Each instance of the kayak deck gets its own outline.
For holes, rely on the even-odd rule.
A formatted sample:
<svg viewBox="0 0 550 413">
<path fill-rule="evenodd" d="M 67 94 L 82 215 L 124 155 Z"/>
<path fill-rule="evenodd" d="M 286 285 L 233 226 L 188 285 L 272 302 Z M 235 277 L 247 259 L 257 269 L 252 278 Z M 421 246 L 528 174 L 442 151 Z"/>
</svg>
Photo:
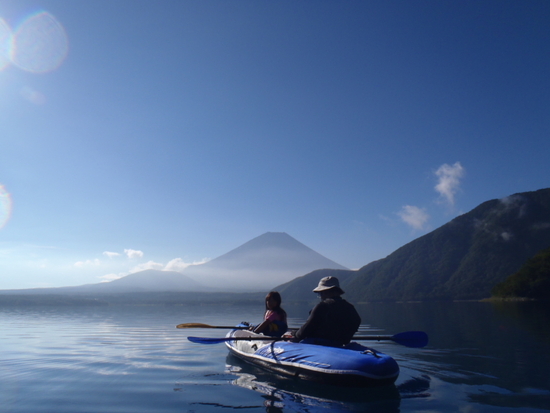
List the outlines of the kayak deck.
<svg viewBox="0 0 550 413">
<path fill-rule="evenodd" d="M 399 368 L 394 359 L 383 353 L 356 343 L 351 343 L 344 348 L 339 348 L 284 341 L 265 341 L 265 336 L 245 330 L 232 330 L 227 336 L 242 339 L 226 341 L 226 344 L 232 354 L 247 362 L 281 374 L 319 382 L 348 386 L 364 387 L 386 385 L 394 383 L 399 374 Z M 260 337 L 264 340 L 253 340 Z M 251 338 L 243 341 L 242 338 Z"/>
</svg>

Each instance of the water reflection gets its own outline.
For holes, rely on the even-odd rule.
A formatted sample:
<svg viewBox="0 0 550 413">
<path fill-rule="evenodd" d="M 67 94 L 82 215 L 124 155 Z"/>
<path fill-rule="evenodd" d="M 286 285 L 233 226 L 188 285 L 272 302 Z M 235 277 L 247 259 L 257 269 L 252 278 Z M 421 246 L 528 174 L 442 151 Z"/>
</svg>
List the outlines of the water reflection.
<svg viewBox="0 0 550 413">
<path fill-rule="evenodd" d="M 141 307 L 119 306 L 86 308 L 70 307 L 0 308 L 0 410 L 18 413 L 35 412 L 75 412 L 70 401 L 76 399 L 93 404 L 93 412 L 110 412 L 115 403 L 134 413 L 188 411 L 203 412 L 236 410 L 278 412 L 323 412 L 327 411 L 402 412 L 426 411 L 491 413 L 516 408 L 533 413 L 547 410 L 550 405 L 550 387 L 547 314 L 534 307 L 524 306 L 496 307 L 488 303 L 425 304 L 412 306 L 396 305 L 364 306 L 362 315 L 370 324 L 370 328 L 385 327 L 384 333 L 392 334 L 412 328 L 429 332 L 430 345 L 419 350 L 388 342 L 376 342 L 376 348 L 394 358 L 402 369 L 395 385 L 384 388 L 354 389 L 323 385 L 281 376 L 245 363 L 229 354 L 224 345 L 208 346 L 187 342 L 186 335 L 219 337 L 220 331 L 201 329 L 185 331 L 174 328 L 176 324 L 193 321 L 214 325 L 229 325 L 250 316 L 250 307 L 198 306 L 172 307 Z M 295 326 L 304 320 L 295 319 Z"/>
<path fill-rule="evenodd" d="M 550 302 L 538 301 L 516 302 L 509 302 L 497 301 L 491 303 L 496 313 L 507 320 L 512 322 L 519 327 L 526 330 L 527 332 L 546 344 L 550 344 Z"/>
<path fill-rule="evenodd" d="M 264 400 L 264 405 L 267 412 L 273 412 L 282 411 L 282 409 L 300 412 L 323 411 L 328 410 L 336 412 L 344 412 L 355 411 L 368 412 L 372 411 L 381 412 L 399 412 L 400 400 L 400 391 L 395 385 L 372 388 L 349 388 L 319 384 L 293 378 L 280 376 L 249 364 L 230 354 L 226 357 L 226 371 L 238 378 L 231 380 L 231 384 L 261 393 Z M 407 391 L 414 392 L 415 383 L 406 383 Z M 426 382 L 419 386 L 425 390 Z"/>
</svg>

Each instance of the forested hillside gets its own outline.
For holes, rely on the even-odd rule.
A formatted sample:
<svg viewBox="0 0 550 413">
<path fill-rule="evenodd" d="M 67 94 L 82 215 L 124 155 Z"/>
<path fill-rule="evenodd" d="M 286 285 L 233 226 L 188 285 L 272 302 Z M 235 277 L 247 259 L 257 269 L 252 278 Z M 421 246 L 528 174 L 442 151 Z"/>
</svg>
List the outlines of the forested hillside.
<svg viewBox="0 0 550 413">
<path fill-rule="evenodd" d="M 452 220 L 448 223 L 400 248 L 384 259 L 371 263 L 356 271 L 342 282 L 347 297 L 355 302 L 374 301 L 480 299 L 489 297 L 494 286 L 519 270 L 526 261 L 543 249 L 550 247 L 550 188 L 536 191 L 517 194 L 501 199 L 484 202 L 473 210 Z M 304 296 L 309 292 L 297 282 L 304 282 L 297 279 L 295 284 L 290 283 L 284 287 L 288 292 L 295 289 L 290 296 Z M 315 272 L 307 276 L 313 281 L 321 276 Z M 311 291 L 309 282 L 307 288 Z"/>
<path fill-rule="evenodd" d="M 518 272 L 512 275 L 501 283 L 497 284 L 493 290 L 493 296 L 503 298 L 521 298 L 544 299 L 550 299 L 550 248 L 547 248 L 536 255 L 525 263 Z"/>
</svg>

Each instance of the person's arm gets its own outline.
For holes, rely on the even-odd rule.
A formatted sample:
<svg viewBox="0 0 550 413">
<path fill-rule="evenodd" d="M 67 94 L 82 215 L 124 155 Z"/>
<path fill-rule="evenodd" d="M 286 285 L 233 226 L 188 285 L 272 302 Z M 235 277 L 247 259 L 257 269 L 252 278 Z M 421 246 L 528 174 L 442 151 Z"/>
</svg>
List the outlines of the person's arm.
<svg viewBox="0 0 550 413">
<path fill-rule="evenodd" d="M 253 332 L 256 333 L 262 333 L 274 319 L 276 315 L 273 311 L 268 310 L 264 316 L 264 321 L 254 328 Z"/>
<path fill-rule="evenodd" d="M 256 327 L 253 331 L 255 333 L 262 333 L 267 327 L 271 322 L 270 320 L 266 319 Z"/>
</svg>

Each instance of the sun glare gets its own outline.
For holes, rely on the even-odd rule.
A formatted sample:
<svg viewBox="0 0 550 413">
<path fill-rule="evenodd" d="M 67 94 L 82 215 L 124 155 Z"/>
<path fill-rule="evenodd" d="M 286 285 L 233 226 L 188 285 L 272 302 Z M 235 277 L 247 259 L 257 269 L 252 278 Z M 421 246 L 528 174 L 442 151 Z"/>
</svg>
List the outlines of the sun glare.
<svg viewBox="0 0 550 413">
<path fill-rule="evenodd" d="M 0 18 L 0 71 L 11 64 L 23 70 L 34 73 L 43 73 L 52 71 L 58 68 L 66 58 L 69 47 L 68 38 L 63 27 L 54 16 L 45 11 L 39 11 L 23 19 L 13 31 L 4 19 Z"/>
<path fill-rule="evenodd" d="M 5 21 L 0 17 L 0 71 L 4 69 L 10 62 L 9 54 L 11 35 L 11 31 L 9 27 Z"/>
<path fill-rule="evenodd" d="M 12 206 L 12 202 L 10 194 L 8 193 L 3 185 L 0 185 L 0 229 L 4 227 L 11 215 Z"/>
<path fill-rule="evenodd" d="M 68 54 L 68 39 L 64 29 L 60 23 L 52 15 L 45 11 L 41 11 L 29 17 L 22 22 L 13 33 L 10 55 L 13 64 L 24 70 L 35 73 L 44 73 L 57 69 Z"/>
</svg>

